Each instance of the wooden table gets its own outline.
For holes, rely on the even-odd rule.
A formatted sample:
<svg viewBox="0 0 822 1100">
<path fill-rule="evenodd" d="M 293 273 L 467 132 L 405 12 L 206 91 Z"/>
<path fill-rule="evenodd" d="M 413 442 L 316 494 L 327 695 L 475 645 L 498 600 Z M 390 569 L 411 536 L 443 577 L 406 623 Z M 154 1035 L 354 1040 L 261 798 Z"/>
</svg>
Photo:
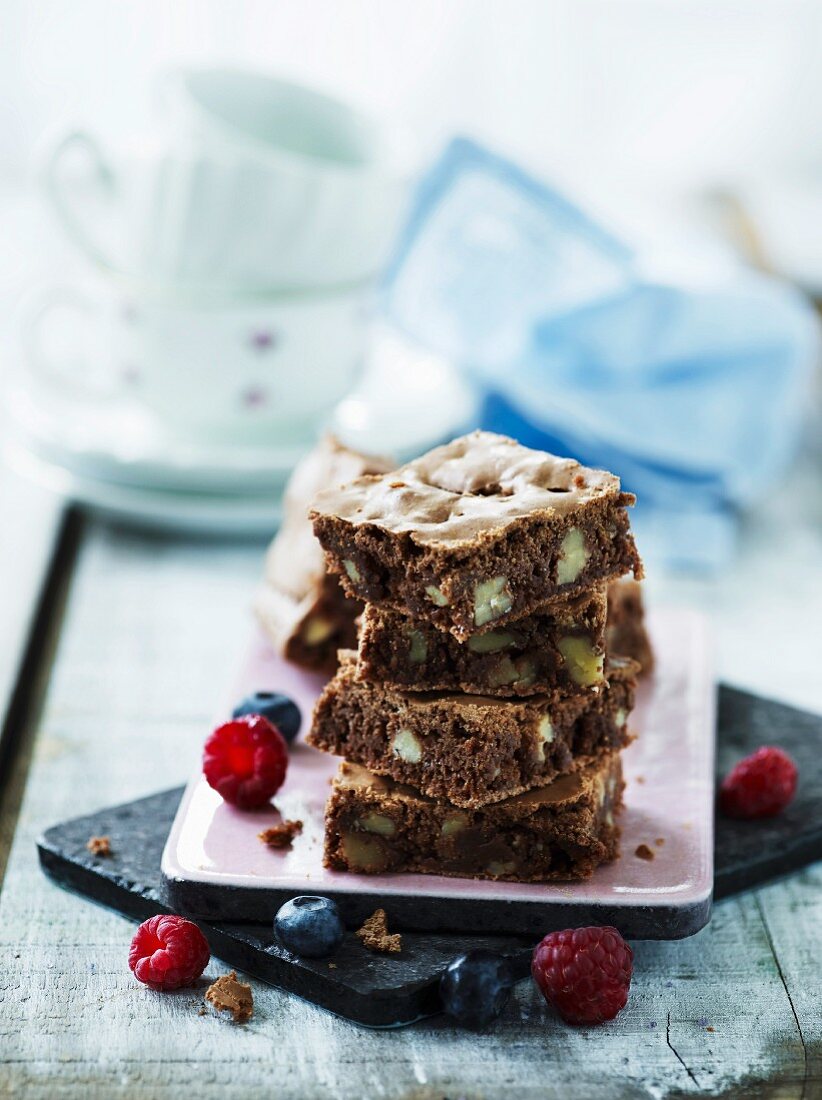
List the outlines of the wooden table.
<svg viewBox="0 0 822 1100">
<path fill-rule="evenodd" d="M 34 839 L 50 823 L 186 781 L 216 702 L 229 681 L 248 626 L 248 610 L 264 547 L 136 535 L 85 519 L 62 525 L 40 634 L 30 656 L 23 692 L 14 717 L 13 761 L 4 766 L 0 812 L 0 961 L 0 1096 L 110 1100 L 115 1097 L 217 1100 L 392 1097 L 419 1100 L 508 1097 L 613 1098 L 699 1096 L 822 1097 L 822 868 L 818 865 L 777 884 L 717 905 L 711 925 L 690 941 L 638 944 L 630 1005 L 613 1024 L 599 1029 L 575 1030 L 562 1025 L 528 982 L 520 983 L 501 1021 L 485 1035 L 461 1032 L 438 1018 L 396 1031 L 367 1031 L 254 981 L 255 1015 L 246 1027 L 198 1012 L 203 989 L 162 996 L 137 985 L 125 965 L 132 927 L 127 921 L 51 885 L 38 869 Z M 818 676 L 819 653 L 809 653 L 810 634 L 790 652 L 791 616 L 809 615 L 808 597 L 789 593 L 768 665 L 784 668 L 784 683 L 808 690 L 803 668 Z M 733 642 L 749 613 L 742 589 L 733 618 L 720 606 L 720 643 Z M 745 569 L 754 578 L 781 543 L 778 533 L 747 555 Z M 686 583 L 679 595 L 717 605 L 717 596 Z M 752 667 L 737 654 L 724 654 L 723 675 Z M 818 532 L 802 552 L 821 561 Z M 226 969 L 214 959 L 206 972 L 213 977 Z M 733 604 L 733 585 L 721 597 Z"/>
</svg>

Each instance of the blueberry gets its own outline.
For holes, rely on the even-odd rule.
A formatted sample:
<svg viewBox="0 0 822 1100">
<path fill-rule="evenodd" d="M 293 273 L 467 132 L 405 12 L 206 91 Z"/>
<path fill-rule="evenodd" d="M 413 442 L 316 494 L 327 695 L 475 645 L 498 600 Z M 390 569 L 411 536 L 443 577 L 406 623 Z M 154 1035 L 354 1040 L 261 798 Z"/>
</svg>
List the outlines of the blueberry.
<svg viewBox="0 0 822 1100">
<path fill-rule="evenodd" d="M 297 705 L 289 698 L 281 693 L 260 691 L 253 693 L 244 698 L 233 710 L 232 717 L 236 718 L 251 714 L 260 714 L 276 726 L 288 744 L 295 740 L 301 724 L 301 714 Z"/>
<path fill-rule="evenodd" d="M 444 1011 L 463 1026 L 478 1029 L 486 1026 L 501 1013 L 507 1002 L 513 985 L 513 979 L 508 960 L 487 950 L 478 949 L 457 957 L 450 963 L 440 979 L 440 995 Z"/>
<path fill-rule="evenodd" d="M 323 957 L 333 952 L 343 940 L 344 928 L 336 903 L 330 899 L 316 896 L 299 896 L 285 903 L 278 911 L 274 920 L 274 928 L 277 938 L 284 947 L 295 954 L 312 958 Z"/>
</svg>

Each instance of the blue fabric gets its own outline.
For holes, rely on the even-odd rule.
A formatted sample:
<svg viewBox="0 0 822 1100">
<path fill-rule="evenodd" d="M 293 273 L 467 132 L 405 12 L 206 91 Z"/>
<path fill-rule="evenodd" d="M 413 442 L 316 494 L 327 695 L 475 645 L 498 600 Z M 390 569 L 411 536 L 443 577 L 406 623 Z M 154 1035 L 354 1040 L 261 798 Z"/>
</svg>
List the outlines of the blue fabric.
<svg viewBox="0 0 822 1100">
<path fill-rule="evenodd" d="M 389 319 L 416 340 L 449 357 L 474 379 L 483 394 L 482 426 L 509 434 L 527 443 L 612 469 L 639 498 L 635 524 L 647 550 L 670 565 L 716 566 L 731 555 L 737 511 L 780 478 L 798 446 L 809 376 L 819 348 L 816 316 L 798 293 L 781 283 L 727 260 L 671 277 L 655 272 L 646 257 L 614 236 L 563 197 L 504 160 L 461 138 L 452 144 L 424 180 L 385 285 L 385 308 Z"/>
</svg>

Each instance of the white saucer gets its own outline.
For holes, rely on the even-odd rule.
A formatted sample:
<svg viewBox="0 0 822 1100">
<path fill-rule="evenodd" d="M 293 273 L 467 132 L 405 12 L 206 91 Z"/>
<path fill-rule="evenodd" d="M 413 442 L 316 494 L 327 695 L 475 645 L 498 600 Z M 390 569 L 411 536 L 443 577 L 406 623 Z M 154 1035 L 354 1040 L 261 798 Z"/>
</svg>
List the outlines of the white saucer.
<svg viewBox="0 0 822 1100">
<path fill-rule="evenodd" d="M 151 527 L 198 533 L 271 536 L 280 520 L 280 495 L 292 468 L 314 440 L 298 445 L 190 442 L 175 438 L 136 403 L 124 399 L 103 404 L 84 403 L 57 387 L 46 390 L 24 375 L 13 382 L 6 393 L 10 434 L 5 446 L 7 462 L 17 471 L 51 490 L 113 518 Z M 370 359 L 359 387 L 339 405 L 327 426 L 351 447 L 405 460 L 476 425 L 478 401 L 474 392 L 448 362 L 413 347 L 392 332 L 381 329 L 375 333 Z"/>
<path fill-rule="evenodd" d="M 97 406 L 81 402 L 56 388 L 50 390 L 21 379 L 8 390 L 8 409 L 17 433 L 29 449 L 45 461 L 83 477 L 136 488 L 204 492 L 252 493 L 279 489 L 290 471 L 309 445 L 283 446 L 191 442 L 173 437 L 148 412 L 132 401 L 120 400 Z"/>
<path fill-rule="evenodd" d="M 119 489 L 242 496 L 250 508 L 254 497 L 269 501 L 280 493 L 290 471 L 315 440 L 281 446 L 276 440 L 250 442 L 188 441 L 175 437 L 145 409 L 126 397 L 90 403 L 57 386 L 44 388 L 23 371 L 8 387 L 6 404 L 13 433 L 23 448 L 47 466 L 70 473 L 78 486 L 94 484 L 93 496 L 125 495 Z M 359 387 L 341 403 L 328 425 L 343 441 L 356 448 L 408 458 L 473 425 L 477 409 L 477 398 L 448 362 L 411 347 L 394 333 L 381 329 L 375 332 L 368 364 Z"/>
<path fill-rule="evenodd" d="M 202 535 L 272 536 L 279 522 L 281 513 L 279 493 L 254 495 L 194 493 L 146 488 L 109 482 L 75 473 L 34 453 L 17 440 L 8 439 L 2 448 L 2 460 L 10 469 L 40 486 L 113 520 L 138 525 L 145 528 Z"/>
</svg>

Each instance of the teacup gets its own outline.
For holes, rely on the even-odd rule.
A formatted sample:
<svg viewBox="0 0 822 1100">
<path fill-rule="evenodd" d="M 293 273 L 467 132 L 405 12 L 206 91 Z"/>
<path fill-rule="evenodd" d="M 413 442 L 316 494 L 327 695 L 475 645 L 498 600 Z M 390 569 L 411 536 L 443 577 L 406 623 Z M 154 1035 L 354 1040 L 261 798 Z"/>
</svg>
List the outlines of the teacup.
<svg viewBox="0 0 822 1100">
<path fill-rule="evenodd" d="M 290 82 L 249 72 L 218 70 L 181 70 L 168 75 L 159 87 L 162 120 L 152 141 L 109 152 L 91 135 L 81 131 L 68 134 L 55 148 L 47 164 L 46 179 L 52 202 L 66 230 L 87 254 L 105 268 L 157 284 L 247 292 L 328 289 L 374 279 L 382 270 L 405 208 L 410 174 L 402 141 L 362 113 L 337 100 Z"/>
<path fill-rule="evenodd" d="M 138 284 L 123 284 L 105 298 L 66 287 L 53 288 L 31 303 L 24 327 L 30 368 L 40 382 L 61 388 L 84 403 L 129 398 L 151 410 L 170 433 L 188 438 L 287 444 L 308 441 L 334 406 L 355 384 L 363 358 L 369 295 L 366 287 L 331 293 L 294 293 L 240 300 L 175 297 Z"/>
</svg>

